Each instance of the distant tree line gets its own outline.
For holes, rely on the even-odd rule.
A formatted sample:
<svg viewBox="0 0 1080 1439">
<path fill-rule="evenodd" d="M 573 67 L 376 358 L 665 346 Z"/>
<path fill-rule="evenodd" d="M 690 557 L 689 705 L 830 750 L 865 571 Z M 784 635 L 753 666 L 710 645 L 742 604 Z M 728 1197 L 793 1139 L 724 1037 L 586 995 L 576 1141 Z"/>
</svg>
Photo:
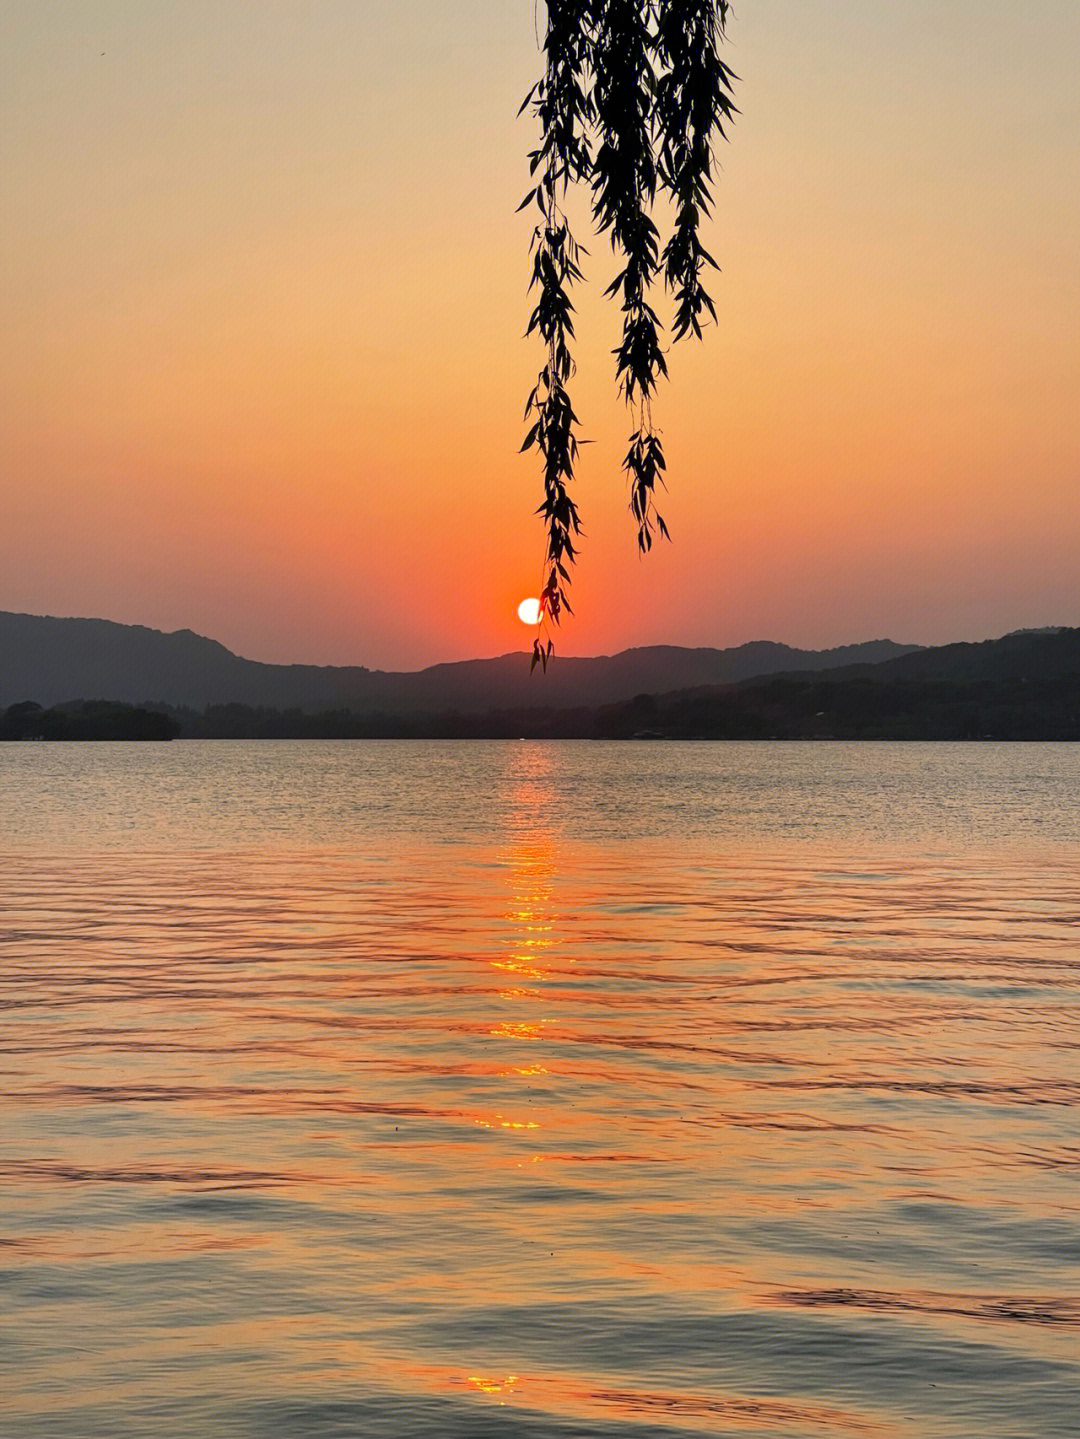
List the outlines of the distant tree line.
<svg viewBox="0 0 1080 1439">
<path fill-rule="evenodd" d="M 13 704 L 0 714 L 0 740 L 96 741 L 107 740 L 171 740 L 181 731 L 176 720 L 159 710 L 105 701 L 78 701 L 47 709 L 32 701 Z"/>
<path fill-rule="evenodd" d="M 475 712 L 446 711 L 402 716 L 387 713 L 357 714 L 344 709 L 314 714 L 234 704 L 195 709 L 163 709 L 186 738 L 336 739 L 421 738 L 756 739 L 925 740 L 1080 740 L 1080 670 L 1037 677 L 980 678 L 974 680 L 874 678 L 868 675 L 831 678 L 825 673 L 783 675 L 661 695 L 640 694 L 631 700 L 594 707 L 491 708 Z"/>
<path fill-rule="evenodd" d="M 874 679 L 868 676 L 833 678 L 821 675 L 785 675 L 663 695 L 641 694 L 629 701 L 596 707 L 491 709 L 472 713 L 452 711 L 414 715 L 359 714 L 343 709 L 314 714 L 234 704 L 210 706 L 201 711 L 149 703 L 141 707 L 80 701 L 46 710 L 33 703 L 17 704 L 0 714 L 0 739 L 267 739 L 532 738 L 756 740 L 988 740 L 1080 741 L 1080 671 L 1041 677 L 959 680 Z"/>
<path fill-rule="evenodd" d="M 727 739 L 954 740 L 1080 741 L 1080 673 L 1037 679 L 982 679 L 973 681 L 806 677 L 786 676 L 746 682 L 726 690 L 693 691 L 657 699 L 650 705 L 641 699 L 607 720 L 608 733 L 651 730 L 672 738 Z"/>
</svg>

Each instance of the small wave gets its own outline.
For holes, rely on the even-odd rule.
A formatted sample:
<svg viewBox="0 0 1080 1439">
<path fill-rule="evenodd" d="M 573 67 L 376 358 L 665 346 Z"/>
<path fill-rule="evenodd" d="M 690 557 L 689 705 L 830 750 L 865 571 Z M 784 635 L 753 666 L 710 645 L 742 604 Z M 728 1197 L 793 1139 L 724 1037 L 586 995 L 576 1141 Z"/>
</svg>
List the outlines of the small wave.
<svg viewBox="0 0 1080 1439">
<path fill-rule="evenodd" d="M 965 1317 L 979 1320 L 1062 1326 L 1080 1326 L 1080 1298 L 1053 1296 L 986 1296 L 966 1294 L 933 1293 L 925 1291 L 897 1292 L 852 1288 L 824 1288 L 820 1289 L 790 1289 L 774 1291 L 775 1302 L 803 1308 L 852 1308 L 875 1312 L 932 1314 Z"/>
</svg>

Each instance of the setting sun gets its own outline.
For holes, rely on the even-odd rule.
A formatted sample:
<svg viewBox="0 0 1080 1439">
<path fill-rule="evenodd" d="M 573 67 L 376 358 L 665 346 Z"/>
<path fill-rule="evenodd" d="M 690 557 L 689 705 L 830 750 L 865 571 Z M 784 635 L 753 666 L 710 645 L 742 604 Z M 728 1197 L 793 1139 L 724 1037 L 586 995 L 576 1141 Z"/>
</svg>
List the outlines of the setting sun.
<svg viewBox="0 0 1080 1439">
<path fill-rule="evenodd" d="M 517 609 L 518 618 L 526 625 L 535 626 L 540 622 L 541 614 L 541 605 L 539 599 L 532 596 L 521 601 Z"/>
</svg>

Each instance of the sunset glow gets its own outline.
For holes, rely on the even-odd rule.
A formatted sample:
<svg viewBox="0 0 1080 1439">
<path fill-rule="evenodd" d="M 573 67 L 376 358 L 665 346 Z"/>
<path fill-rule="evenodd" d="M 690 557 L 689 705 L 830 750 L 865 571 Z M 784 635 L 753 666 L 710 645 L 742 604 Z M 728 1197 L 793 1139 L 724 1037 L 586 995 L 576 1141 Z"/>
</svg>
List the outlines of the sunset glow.
<svg viewBox="0 0 1080 1439">
<path fill-rule="evenodd" d="M 517 609 L 518 618 L 526 625 L 532 627 L 539 623 L 541 615 L 541 605 L 539 599 L 531 597 L 521 601 Z"/>
<path fill-rule="evenodd" d="M 522 406 L 542 361 L 527 325 L 530 215 L 514 211 L 526 188 L 535 127 L 516 111 L 538 71 L 533 6 L 485 0 L 467 7 L 331 0 L 319 3 L 6 5 L 0 24 L 0 112 L 7 135 L 5 358 L 0 363 L 0 609 L 194 629 L 256 659 L 403 668 L 525 647 L 514 576 L 534 572 L 543 544 L 537 454 L 520 454 Z M 932 7 L 775 3 L 737 7 L 728 21 L 740 116 L 722 153 L 708 247 L 722 266 L 711 287 L 720 317 L 700 345 L 669 345 L 670 378 L 654 401 L 670 468 L 662 509 L 673 537 L 639 563 L 621 466 L 629 423 L 615 391 L 612 355 L 620 315 L 602 296 L 613 261 L 581 216 L 588 282 L 575 290 L 578 373 L 571 392 L 585 438 L 575 487 L 585 531 L 557 653 L 597 654 L 649 643 L 725 646 L 764 637 L 815 647 L 879 636 L 928 644 L 1080 619 L 1074 560 L 1080 545 L 1080 461 L 1076 187 L 1080 122 L 1073 59 L 1080 41 L 1080 8 L 1068 0 L 1031 7 L 1021 26 L 1001 1 Z M 426 595 L 454 594 L 453 623 Z"/>
</svg>

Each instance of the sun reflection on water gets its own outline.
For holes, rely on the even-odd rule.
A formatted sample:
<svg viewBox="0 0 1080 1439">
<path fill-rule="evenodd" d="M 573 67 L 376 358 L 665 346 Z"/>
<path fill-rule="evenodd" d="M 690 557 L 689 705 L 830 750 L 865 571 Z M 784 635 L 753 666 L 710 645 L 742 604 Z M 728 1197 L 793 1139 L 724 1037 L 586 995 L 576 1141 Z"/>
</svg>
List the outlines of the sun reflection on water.
<svg viewBox="0 0 1080 1439">
<path fill-rule="evenodd" d="M 352 830 L 335 840 L 231 829 L 230 848 L 188 831 L 189 848 L 157 851 L 134 821 L 111 849 L 0 855 L 0 990 L 6 1011 L 1 1091 L 5 1343 L 20 1360 L 10 1398 L 15 1438 L 59 1434 L 374 1436 L 492 1435 L 511 1408 L 521 1435 L 878 1435 L 1050 1439 L 1077 1409 L 1077 1039 L 1076 850 L 1026 855 L 995 839 L 979 857 L 894 837 L 880 859 L 859 830 L 867 780 L 842 790 L 851 825 L 831 849 L 785 842 L 798 785 L 778 791 L 777 768 L 812 777 L 813 756 L 683 747 L 564 747 L 521 744 L 223 750 L 217 774 L 233 812 L 299 785 L 298 813 L 349 798 Z M 66 804 L 83 765 L 115 765 L 109 784 L 134 788 L 142 763 L 188 764 L 209 788 L 213 748 L 166 755 L 18 756 L 18 765 L 67 764 Z M 745 845 L 702 812 L 703 796 L 728 805 L 736 755 L 773 827 Z M 936 762 L 1004 812 L 983 750 Z M 948 794 L 920 751 L 889 789 L 889 795 Z M 1079 804 L 1080 768 L 1039 755 L 1063 806 Z M 628 766 L 646 842 L 617 831 Z M 182 775 L 144 826 L 166 824 L 194 780 Z M 387 796 L 404 807 L 392 832 L 374 827 Z M 250 762 L 256 769 L 245 801 L 236 776 Z M 486 796 L 462 824 L 462 794 Z M 845 756 L 844 783 L 871 761 Z"/>
<path fill-rule="evenodd" d="M 468 1382 L 479 1391 L 488 1395 L 494 1395 L 512 1392 L 518 1380 L 518 1376 L 509 1374 L 498 1378 L 494 1377 L 473 1375 L 468 1375 Z"/>
</svg>

